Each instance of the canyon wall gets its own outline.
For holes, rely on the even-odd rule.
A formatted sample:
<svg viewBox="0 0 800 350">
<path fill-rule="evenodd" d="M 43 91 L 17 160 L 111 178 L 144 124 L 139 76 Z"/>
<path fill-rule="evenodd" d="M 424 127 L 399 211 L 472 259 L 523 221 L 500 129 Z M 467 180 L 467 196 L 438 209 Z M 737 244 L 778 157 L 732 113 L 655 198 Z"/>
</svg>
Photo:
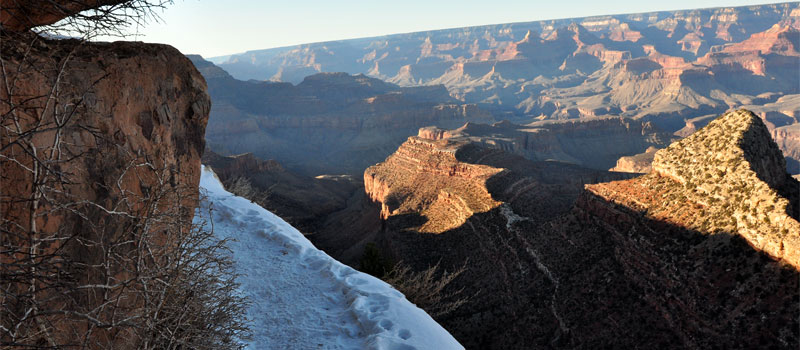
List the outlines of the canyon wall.
<svg viewBox="0 0 800 350">
<path fill-rule="evenodd" d="M 415 134 L 420 127 L 431 125 L 456 127 L 468 121 L 493 122 L 492 116 L 474 105 L 460 103 L 452 99 L 443 86 L 417 87 L 404 88 L 362 75 L 354 76 L 342 73 L 319 74 L 310 76 L 297 85 L 268 82 L 247 82 L 234 79 L 212 64 L 197 57 L 192 57 L 208 80 L 210 93 L 215 102 L 206 136 L 211 148 L 222 154 L 252 153 L 259 158 L 277 160 L 289 169 L 304 175 L 337 174 L 360 174 L 366 167 L 382 160 L 409 136 Z"/>
<path fill-rule="evenodd" d="M 367 169 L 364 174 L 364 187 L 368 197 L 380 206 L 383 224 L 372 240 L 389 261 L 402 261 L 416 269 L 423 270 L 439 262 L 448 272 L 465 265 L 466 270 L 445 293 L 464 289 L 449 299 L 465 298 L 466 303 L 438 320 L 464 345 L 471 348 L 512 349 L 568 344 L 568 330 L 561 321 L 562 310 L 552 298 L 559 288 L 558 282 L 549 272 L 552 266 L 543 264 L 537 247 L 531 245 L 526 231 L 517 229 L 521 222 L 542 225 L 568 212 L 585 184 L 631 177 L 630 175 L 609 173 L 558 162 L 535 162 L 505 151 L 468 140 L 455 138 L 434 140 L 412 136 L 384 161 Z"/>
<path fill-rule="evenodd" d="M 608 169 L 622 156 L 635 155 L 651 147 L 662 148 L 669 144 L 675 137 L 659 130 L 647 122 L 621 118 L 596 118 L 585 120 L 538 122 L 523 125 L 519 125 L 506 121 L 490 124 L 468 123 L 457 129 L 447 130 L 436 127 L 421 128 L 418 133 L 420 137 L 434 140 L 447 139 L 475 142 L 491 148 L 498 148 L 534 161 L 555 160 L 597 169 Z"/>
<path fill-rule="evenodd" d="M 770 129 L 799 123 L 797 99 L 800 94 L 800 9 L 796 2 L 777 4 L 602 16 L 470 27 L 309 44 L 264 50 L 256 50 L 212 60 L 239 79 L 256 79 L 300 83 L 306 75 L 322 72 L 343 72 L 366 75 L 407 87 L 444 86 L 449 96 L 460 103 L 475 104 L 492 114 L 496 120 L 507 120 L 523 125 L 542 120 L 585 119 L 621 116 L 651 123 L 662 131 L 686 136 L 696 128 L 684 128 L 690 120 L 703 116 L 715 116 L 734 109 L 747 108 L 764 117 Z M 788 142 L 782 149 L 794 174 L 798 171 L 797 147 Z M 410 133 L 396 138 L 392 150 Z M 630 156 L 645 151 L 645 146 L 635 152 L 619 156 Z M 434 124 L 448 130 L 455 126 Z M 603 168 L 607 169 L 615 165 L 604 162 Z"/>
<path fill-rule="evenodd" d="M 666 131 L 673 132 L 682 126 L 682 120 L 700 115 L 715 114 L 747 104 L 773 102 L 782 95 L 798 94 L 798 31 L 800 12 L 796 2 L 764 5 L 587 17 L 439 30 L 250 51 L 213 60 L 237 78 L 300 82 L 304 76 L 318 72 L 336 72 L 361 73 L 405 86 L 444 84 L 453 97 L 467 103 L 475 103 L 503 118 L 526 123 L 536 118 L 553 119 L 619 115 L 651 120 Z"/>
<path fill-rule="evenodd" d="M 439 262 L 449 271 L 465 264 L 467 269 L 447 291 L 462 290 L 466 304 L 438 320 L 465 346 L 479 348 L 512 348 L 661 347 L 706 348 L 717 346 L 733 348 L 768 347 L 791 348 L 800 342 L 795 311 L 798 306 L 797 240 L 800 234 L 796 219 L 800 185 L 786 173 L 783 157 L 760 118 L 747 111 L 727 113 L 696 134 L 656 152 L 652 172 L 644 176 L 594 171 L 560 162 L 533 162 L 489 143 L 458 136 L 452 131 L 423 127 L 419 137 L 410 137 L 390 158 L 364 171 L 366 195 L 381 207 L 382 228 L 373 239 L 384 255 L 420 270 Z"/>
</svg>

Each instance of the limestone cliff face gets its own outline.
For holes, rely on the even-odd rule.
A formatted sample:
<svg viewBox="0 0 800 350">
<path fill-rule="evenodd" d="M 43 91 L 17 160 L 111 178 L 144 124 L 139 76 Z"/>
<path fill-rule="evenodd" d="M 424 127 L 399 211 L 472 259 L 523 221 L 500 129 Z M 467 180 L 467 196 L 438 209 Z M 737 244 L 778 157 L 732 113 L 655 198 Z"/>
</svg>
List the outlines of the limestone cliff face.
<svg viewBox="0 0 800 350">
<path fill-rule="evenodd" d="M 474 213 L 487 211 L 501 204 L 494 200 L 485 187 L 485 181 L 502 170 L 490 166 L 461 162 L 456 157 L 457 150 L 464 146 L 464 142 L 433 141 L 411 136 L 398 150 L 383 162 L 367 169 L 364 173 L 365 190 L 370 199 L 381 204 L 381 218 L 386 219 L 392 215 L 398 215 L 406 213 L 418 213 L 428 218 L 427 222 L 417 229 L 421 232 L 438 233 L 461 226 Z"/>
<path fill-rule="evenodd" d="M 189 60 L 171 46 L 124 42 L 84 44 L 79 46 L 70 41 L 46 41 L 41 38 L 32 55 L 44 65 L 55 56 L 54 52 L 66 53 L 75 50 L 60 78 L 61 97 L 68 96 L 80 102 L 80 109 L 75 112 L 68 132 L 57 135 L 53 131 L 37 133 L 32 142 L 44 148 L 57 137 L 65 144 L 63 152 L 74 157 L 62 164 L 78 182 L 69 188 L 70 193 L 81 198 L 111 205 L 114 201 L 114 189 L 140 195 L 156 184 L 138 180 L 133 172 L 125 175 L 126 168 L 138 162 L 146 162 L 171 174 L 169 185 L 176 187 L 184 187 L 196 196 L 200 173 L 200 159 L 205 143 L 203 136 L 210 107 L 210 99 L 206 91 L 205 81 Z M 25 75 L 19 76 L 9 72 L 7 79 L 19 79 L 15 92 L 17 96 L 47 96 L 53 78 L 48 71 L 31 73 L 23 70 Z M 21 63 L 10 54 L 14 49 L 10 41 L 3 48 L 10 72 Z M 20 120 L 24 129 L 41 119 L 33 114 L 23 114 Z M 8 165 L 3 180 L 23 175 L 12 165 Z M 3 145 L 16 141 L 16 137 L 9 134 L 3 136 Z M 3 188 L 15 188 L 14 181 L 9 180 Z M 8 147 L 9 152 L 20 152 L 13 147 Z M 7 99 L 4 91 L 0 97 Z M 121 187 L 115 185 L 119 179 Z"/>
</svg>

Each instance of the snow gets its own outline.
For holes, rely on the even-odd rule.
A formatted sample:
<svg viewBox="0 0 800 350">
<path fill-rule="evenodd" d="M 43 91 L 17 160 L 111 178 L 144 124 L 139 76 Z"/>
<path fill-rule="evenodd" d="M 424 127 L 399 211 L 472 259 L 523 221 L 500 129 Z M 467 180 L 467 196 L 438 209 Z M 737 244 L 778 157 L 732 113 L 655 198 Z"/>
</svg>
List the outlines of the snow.
<svg viewBox="0 0 800 350">
<path fill-rule="evenodd" d="M 204 166 L 200 183 L 201 193 L 207 196 L 197 211 L 196 222 L 205 222 L 221 238 L 234 239 L 230 244 L 237 271 L 243 275 L 240 279 L 242 293 L 250 297 L 252 304 L 248 311 L 253 337 L 249 341 L 249 349 L 383 349 L 392 350 L 435 349 L 464 349 L 455 339 L 426 313 L 405 299 L 402 294 L 381 280 L 350 268 L 317 249 L 297 230 L 277 216 L 248 200 L 225 191 L 213 171 Z M 210 219 L 207 211 L 210 206 L 213 210 Z"/>
</svg>

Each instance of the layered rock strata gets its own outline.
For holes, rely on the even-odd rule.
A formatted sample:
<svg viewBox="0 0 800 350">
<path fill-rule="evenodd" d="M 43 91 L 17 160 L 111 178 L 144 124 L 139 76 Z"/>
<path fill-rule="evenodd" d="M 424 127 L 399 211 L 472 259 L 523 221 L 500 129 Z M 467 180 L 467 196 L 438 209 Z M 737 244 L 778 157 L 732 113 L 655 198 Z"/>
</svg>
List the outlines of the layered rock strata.
<svg viewBox="0 0 800 350">
<path fill-rule="evenodd" d="M 327 174 L 360 174 L 367 167 L 385 158 L 410 135 L 415 134 L 420 127 L 431 125 L 456 127 L 468 121 L 490 122 L 494 120 L 488 113 L 475 106 L 454 101 L 442 86 L 404 88 L 362 75 L 335 73 L 318 74 L 307 77 L 299 84 L 245 81 L 236 80 L 211 63 L 194 56 L 194 61 L 208 80 L 210 93 L 215 102 L 212 107 L 211 118 L 206 136 L 211 148 L 222 154 L 252 153 L 259 158 L 276 160 L 292 171 L 308 176 Z"/>
<path fill-rule="evenodd" d="M 650 146 L 645 152 L 631 156 L 625 156 L 618 159 L 616 164 L 613 168 L 609 169 L 611 171 L 637 173 L 648 173 L 651 169 L 651 164 L 655 155 L 657 148 Z"/>
<path fill-rule="evenodd" d="M 480 348 L 528 348 L 538 346 L 560 348 L 634 347 L 733 348 L 769 347 L 790 348 L 800 343 L 795 312 L 798 306 L 797 219 L 798 183 L 786 174 L 783 158 L 760 118 L 747 111 L 737 111 L 713 121 L 705 129 L 656 153 L 652 173 L 632 179 L 606 182 L 624 175 L 592 171 L 556 162 L 532 162 L 498 148 L 451 136 L 448 131 L 431 128 L 421 130 L 422 137 L 412 137 L 384 162 L 366 169 L 365 191 L 382 208 L 383 226 L 374 239 L 385 254 L 421 270 L 438 262 L 449 269 L 467 263 L 467 270 L 449 290 L 467 290 L 468 302 L 439 321 L 466 346 Z"/>
<path fill-rule="evenodd" d="M 598 118 L 586 120 L 575 120 L 555 122 L 538 122 L 525 125 L 519 125 L 506 121 L 490 124 L 468 123 L 457 129 L 447 130 L 437 127 L 421 128 L 418 133 L 419 137 L 433 140 L 446 139 L 479 143 L 486 147 L 501 149 L 535 161 L 553 160 L 570 163 L 597 169 L 607 169 L 613 166 L 620 157 L 634 155 L 651 147 L 664 148 L 674 137 L 655 128 L 651 123 L 621 118 Z"/>
<path fill-rule="evenodd" d="M 239 79 L 270 79 L 298 83 L 307 75 L 318 72 L 362 73 L 405 86 L 444 84 L 452 96 L 466 103 L 477 103 L 501 117 L 525 124 L 535 119 L 569 119 L 619 115 L 651 121 L 666 131 L 673 132 L 683 127 L 683 119 L 701 115 L 716 114 L 752 103 L 770 92 L 772 99 L 755 103 L 775 102 L 781 95 L 798 95 L 798 59 L 800 11 L 796 3 L 600 16 L 440 30 L 310 44 L 247 52 L 220 59 L 219 64 Z"/>
</svg>

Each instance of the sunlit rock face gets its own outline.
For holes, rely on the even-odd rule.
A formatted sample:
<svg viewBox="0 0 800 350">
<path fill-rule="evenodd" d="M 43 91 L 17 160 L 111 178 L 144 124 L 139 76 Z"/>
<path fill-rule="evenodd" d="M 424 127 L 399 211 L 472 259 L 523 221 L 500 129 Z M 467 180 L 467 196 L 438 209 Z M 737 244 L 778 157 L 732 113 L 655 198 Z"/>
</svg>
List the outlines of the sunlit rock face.
<svg viewBox="0 0 800 350">
<path fill-rule="evenodd" d="M 423 269 L 438 262 L 449 271 L 466 263 L 467 270 L 448 291 L 464 288 L 464 296 L 470 295 L 466 304 L 450 315 L 439 320 L 466 346 L 480 348 L 524 348 L 533 344 L 545 345 L 568 329 L 558 322 L 564 312 L 551 302 L 559 281 L 549 272 L 556 267 L 543 259 L 550 253 L 538 254 L 544 247 L 533 244 L 532 235 L 569 211 L 585 184 L 631 177 L 552 161 L 531 161 L 517 155 L 464 138 L 433 139 L 412 136 L 384 161 L 367 169 L 363 175 L 366 195 L 379 206 L 383 224 L 373 238 L 386 256 L 397 261 L 401 260 L 416 268 Z M 427 128 L 420 133 L 442 134 L 436 130 Z"/>
<path fill-rule="evenodd" d="M 790 310 L 798 306 L 797 273 L 800 263 L 800 228 L 798 210 L 800 184 L 787 174 L 783 156 L 760 118 L 749 111 L 739 110 L 726 113 L 692 135 L 655 153 L 651 173 L 635 179 L 590 185 L 577 201 L 575 213 L 585 224 L 602 226 L 615 249 L 615 257 L 623 268 L 627 277 L 642 290 L 641 295 L 648 304 L 658 309 L 683 346 L 704 348 L 714 344 L 726 347 L 749 347 L 770 344 L 781 347 L 797 346 L 798 339 L 796 314 Z"/>
<path fill-rule="evenodd" d="M 694 135 L 660 150 L 651 149 L 652 169 L 645 176 L 594 171 L 562 163 L 531 161 L 480 140 L 471 139 L 450 129 L 424 128 L 383 162 L 367 169 L 364 176 L 366 194 L 380 207 L 383 225 L 374 238 L 386 255 L 421 269 L 439 262 L 451 269 L 467 262 L 468 269 L 453 286 L 476 294 L 464 306 L 439 321 L 469 348 L 523 348 L 533 345 L 569 348 L 594 347 L 677 347 L 704 348 L 718 344 L 728 347 L 793 346 L 799 343 L 794 312 L 798 304 L 797 245 L 798 183 L 786 174 L 784 159 L 761 118 L 747 111 L 734 111 L 716 119 Z M 493 130 L 493 126 L 468 125 L 463 130 Z"/>
</svg>

